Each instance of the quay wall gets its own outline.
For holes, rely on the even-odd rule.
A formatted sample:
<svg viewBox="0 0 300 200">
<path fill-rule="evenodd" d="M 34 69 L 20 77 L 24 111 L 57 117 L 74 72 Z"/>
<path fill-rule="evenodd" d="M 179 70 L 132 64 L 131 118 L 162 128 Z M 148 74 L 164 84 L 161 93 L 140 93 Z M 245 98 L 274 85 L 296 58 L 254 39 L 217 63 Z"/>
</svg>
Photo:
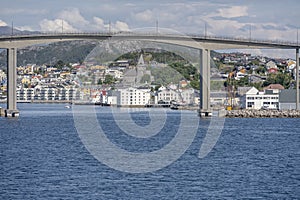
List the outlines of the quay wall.
<svg viewBox="0 0 300 200">
<path fill-rule="evenodd" d="M 227 111 L 225 117 L 232 118 L 300 118 L 300 110 L 234 110 L 230 111 Z"/>
</svg>

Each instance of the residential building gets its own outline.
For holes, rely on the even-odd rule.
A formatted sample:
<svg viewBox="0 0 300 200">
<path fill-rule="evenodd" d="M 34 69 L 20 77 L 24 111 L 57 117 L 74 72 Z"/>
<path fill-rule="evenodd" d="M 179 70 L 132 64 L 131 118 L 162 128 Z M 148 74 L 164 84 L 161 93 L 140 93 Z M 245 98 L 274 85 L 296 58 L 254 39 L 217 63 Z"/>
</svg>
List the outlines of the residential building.
<svg viewBox="0 0 300 200">
<path fill-rule="evenodd" d="M 275 89 L 279 90 L 283 90 L 285 88 L 280 84 L 271 84 L 263 88 L 265 90 Z"/>
<path fill-rule="evenodd" d="M 117 99 L 117 105 L 120 106 L 144 106 L 149 103 L 151 98 L 150 89 L 148 89 L 129 87 L 130 88 L 118 89 L 116 93 Z"/>
<path fill-rule="evenodd" d="M 123 72 L 118 70 L 112 69 L 108 69 L 106 70 L 105 71 L 105 75 L 110 75 L 114 77 L 115 78 L 119 79 L 123 78 Z"/>
<path fill-rule="evenodd" d="M 245 107 L 247 109 L 278 109 L 279 107 L 279 89 L 265 90 L 262 92 L 258 91 L 255 87 L 253 87 L 246 93 L 245 98 L 245 102 L 243 103 L 243 107 Z"/>
<path fill-rule="evenodd" d="M 173 102 L 175 102 L 181 104 L 194 104 L 195 100 L 194 89 L 190 88 L 184 89 L 174 90 L 170 88 L 166 88 L 162 90 L 160 90 L 158 91 L 157 96 L 157 101 L 159 102 L 163 102 L 169 104 L 170 104 Z"/>
<path fill-rule="evenodd" d="M 17 91 L 17 100 L 20 101 L 35 101 L 33 100 L 42 101 L 69 101 L 82 99 L 82 95 L 79 90 L 77 90 L 73 88 L 68 89 L 62 88 L 53 88 L 37 86 L 38 87 L 32 88 L 18 88 Z"/>
<path fill-rule="evenodd" d="M 166 89 L 158 91 L 157 96 L 158 97 L 157 100 L 159 102 L 163 102 L 169 104 L 171 104 L 173 102 L 179 102 L 181 100 L 178 92 L 174 90 L 167 88 Z"/>
<path fill-rule="evenodd" d="M 4 82 L 5 79 L 6 81 L 6 73 L 4 71 L 0 70 L 0 83 Z"/>
<path fill-rule="evenodd" d="M 277 69 L 277 66 L 275 62 L 273 61 L 268 61 L 270 62 L 266 63 L 266 68 L 269 69 L 274 68 L 272 69 Z"/>
<path fill-rule="evenodd" d="M 181 89 L 179 90 L 179 94 L 181 98 L 181 102 L 184 104 L 194 104 L 194 97 L 195 97 L 194 93 L 195 93 L 193 88 L 189 88 L 187 89 Z"/>
</svg>

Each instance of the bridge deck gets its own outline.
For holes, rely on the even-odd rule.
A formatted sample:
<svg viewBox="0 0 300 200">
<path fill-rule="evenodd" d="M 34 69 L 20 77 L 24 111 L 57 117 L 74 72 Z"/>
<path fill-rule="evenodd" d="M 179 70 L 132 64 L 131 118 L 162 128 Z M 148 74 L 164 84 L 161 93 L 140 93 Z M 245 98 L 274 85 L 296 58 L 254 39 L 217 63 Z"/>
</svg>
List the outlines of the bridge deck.
<svg viewBox="0 0 300 200">
<path fill-rule="evenodd" d="M 241 38 L 221 37 L 215 36 L 193 35 L 186 35 L 145 33 L 121 32 L 101 32 L 97 33 L 44 33 L 25 35 L 13 35 L 9 36 L 5 35 L 0 36 L 0 48 L 4 48 L 9 43 L 18 43 L 19 48 L 20 44 L 27 45 L 43 43 L 45 41 L 50 42 L 54 42 L 60 40 L 105 40 L 109 38 L 124 40 L 143 40 L 163 42 L 172 43 L 175 41 L 187 42 L 186 41 L 202 43 L 202 45 L 207 46 L 212 48 L 209 49 L 223 49 L 235 47 L 238 48 L 268 48 L 291 49 L 295 49 L 300 48 L 300 44 L 296 42 L 273 40 L 262 40 L 246 38 Z M 179 44 L 178 42 L 175 44 Z"/>
</svg>

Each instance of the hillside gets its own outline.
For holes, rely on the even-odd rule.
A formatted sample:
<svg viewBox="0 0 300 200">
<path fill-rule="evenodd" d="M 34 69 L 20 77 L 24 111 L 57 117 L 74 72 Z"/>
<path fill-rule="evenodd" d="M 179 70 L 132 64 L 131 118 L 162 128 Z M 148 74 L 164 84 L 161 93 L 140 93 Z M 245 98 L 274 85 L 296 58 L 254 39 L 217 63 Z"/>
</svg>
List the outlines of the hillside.
<svg viewBox="0 0 300 200">
<path fill-rule="evenodd" d="M 50 65 L 54 64 L 61 59 L 65 63 L 69 63 L 82 62 L 85 58 L 94 48 L 97 44 L 97 42 L 85 41 L 69 41 L 67 42 L 52 43 L 45 45 L 38 45 L 18 50 L 17 65 L 36 64 L 40 65 L 45 64 Z M 6 51 L 2 51 L 0 54 L 0 68 L 6 68 Z"/>
<path fill-rule="evenodd" d="M 0 35 L 6 35 L 19 34 L 17 35 L 24 34 L 31 34 L 38 33 L 40 32 L 34 31 L 22 31 L 15 28 L 11 29 L 13 28 L 9 26 L 0 26 Z"/>
</svg>

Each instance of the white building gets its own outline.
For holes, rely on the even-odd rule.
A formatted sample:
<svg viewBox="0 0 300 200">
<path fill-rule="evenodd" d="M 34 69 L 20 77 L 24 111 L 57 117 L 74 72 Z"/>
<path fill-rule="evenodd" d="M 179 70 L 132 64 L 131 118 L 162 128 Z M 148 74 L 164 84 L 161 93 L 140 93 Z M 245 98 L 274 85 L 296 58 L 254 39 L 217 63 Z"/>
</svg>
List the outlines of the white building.
<svg viewBox="0 0 300 200">
<path fill-rule="evenodd" d="M 106 69 L 105 71 L 105 75 L 110 75 L 114 77 L 115 78 L 119 79 L 123 78 L 123 72 L 118 70 L 112 69 Z"/>
<path fill-rule="evenodd" d="M 6 73 L 4 71 L 0 70 L 0 83 L 6 79 Z"/>
<path fill-rule="evenodd" d="M 17 100 L 24 101 L 29 101 L 34 100 L 34 89 L 32 88 L 24 88 L 20 89 L 17 89 Z"/>
<path fill-rule="evenodd" d="M 253 87 L 246 93 L 245 98 L 245 108 L 248 109 L 278 109 L 279 103 L 279 90 L 277 89 L 270 90 L 266 90 L 262 92 L 260 92 L 254 87 Z"/>
<path fill-rule="evenodd" d="M 142 89 L 131 87 L 123 89 L 118 89 L 117 94 L 117 105 L 120 106 L 144 106 L 149 103 L 151 98 L 150 89 Z"/>
<path fill-rule="evenodd" d="M 82 95 L 79 90 L 78 90 L 72 88 L 68 89 L 62 88 L 63 89 L 51 88 L 38 86 L 35 88 L 18 88 L 17 91 L 17 100 L 20 101 L 32 101 L 36 100 L 47 101 L 61 100 L 66 101 L 78 100 L 83 98 Z"/>
<path fill-rule="evenodd" d="M 118 100 L 117 96 L 107 96 L 107 104 L 110 105 L 117 105 L 117 98 Z"/>
<path fill-rule="evenodd" d="M 158 102 L 162 101 L 169 104 L 173 101 L 176 102 L 180 101 L 179 93 L 176 91 L 171 89 L 167 89 L 168 88 L 158 91 L 157 96 L 157 100 Z"/>
<path fill-rule="evenodd" d="M 273 68 L 277 69 L 277 66 L 275 62 L 273 61 L 269 61 L 266 65 L 267 70 L 268 69 Z"/>
<path fill-rule="evenodd" d="M 184 104 L 194 104 L 194 97 L 195 97 L 194 93 L 194 89 L 190 88 L 188 89 L 183 89 L 179 90 L 179 93 L 181 98 L 181 102 Z"/>
<path fill-rule="evenodd" d="M 160 88 L 157 94 L 157 102 L 162 101 L 166 103 L 171 104 L 171 102 L 174 102 L 182 104 L 194 104 L 195 100 L 194 89 L 191 88 L 187 89 L 174 90 L 169 88 L 160 89 L 162 88 Z"/>
</svg>

